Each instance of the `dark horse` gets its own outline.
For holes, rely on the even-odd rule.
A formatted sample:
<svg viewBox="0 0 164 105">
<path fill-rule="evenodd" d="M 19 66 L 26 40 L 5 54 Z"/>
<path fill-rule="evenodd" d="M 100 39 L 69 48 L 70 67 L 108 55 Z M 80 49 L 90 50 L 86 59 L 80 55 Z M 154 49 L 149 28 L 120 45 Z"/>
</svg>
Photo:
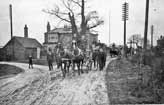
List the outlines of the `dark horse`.
<svg viewBox="0 0 164 105">
<path fill-rule="evenodd" d="M 120 54 L 120 50 L 115 48 L 114 50 L 114 48 L 110 48 L 110 51 L 109 52 L 111 57 L 119 56 Z"/>
<path fill-rule="evenodd" d="M 80 75 L 80 73 L 83 73 L 82 69 L 84 61 L 84 55 L 81 53 L 79 48 L 77 47 L 76 47 L 71 50 L 64 50 L 63 48 L 59 49 L 58 50 L 56 58 L 57 64 L 60 69 L 60 66 L 63 74 L 63 77 L 65 77 L 66 73 L 69 73 L 69 69 L 70 69 L 72 63 L 72 69 L 74 74 L 75 70 L 75 66 L 77 66 L 78 70 L 78 74 Z"/>
<path fill-rule="evenodd" d="M 65 76 L 67 71 L 68 73 L 69 71 L 69 70 L 71 62 L 71 54 L 66 53 L 63 48 L 59 49 L 58 50 L 56 58 L 57 66 L 59 69 L 61 67 L 62 72 L 63 76 L 64 78 Z"/>
</svg>

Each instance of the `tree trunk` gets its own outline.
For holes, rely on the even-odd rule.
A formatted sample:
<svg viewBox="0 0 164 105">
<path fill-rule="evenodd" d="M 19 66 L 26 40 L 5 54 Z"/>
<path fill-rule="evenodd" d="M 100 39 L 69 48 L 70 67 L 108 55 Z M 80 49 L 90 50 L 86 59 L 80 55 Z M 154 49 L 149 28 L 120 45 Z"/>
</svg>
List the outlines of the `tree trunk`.
<svg viewBox="0 0 164 105">
<path fill-rule="evenodd" d="M 85 35 L 87 28 L 87 26 L 85 18 L 85 2 L 86 1 L 82 0 L 81 11 L 81 30 L 80 34 L 83 35 Z"/>
<path fill-rule="evenodd" d="M 74 15 L 71 15 L 70 13 L 68 14 L 71 21 L 72 33 L 72 35 L 76 34 L 78 38 L 79 35 L 76 24 L 75 20 Z"/>
</svg>

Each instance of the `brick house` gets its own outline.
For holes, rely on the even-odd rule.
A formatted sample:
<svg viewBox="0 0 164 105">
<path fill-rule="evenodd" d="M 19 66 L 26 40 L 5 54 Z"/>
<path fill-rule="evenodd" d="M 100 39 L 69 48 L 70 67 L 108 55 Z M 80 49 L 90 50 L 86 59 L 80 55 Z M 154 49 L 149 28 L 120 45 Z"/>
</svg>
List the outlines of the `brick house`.
<svg viewBox="0 0 164 105">
<path fill-rule="evenodd" d="M 32 38 L 28 38 L 28 33 L 27 29 L 28 30 L 27 26 L 25 26 L 25 33 L 24 37 L 20 37 L 16 36 L 12 37 L 12 39 L 8 41 L 8 42 L 3 48 L 3 52 L 2 52 L 4 55 L 4 59 L 7 60 L 24 60 L 29 58 L 27 57 L 31 54 L 34 59 L 38 59 L 40 58 L 40 54 L 42 46 L 37 40 Z"/>
<path fill-rule="evenodd" d="M 40 57 L 40 53 L 42 45 L 35 39 L 31 38 L 19 37 L 15 36 L 3 47 L 3 51 L 5 52 L 5 58 L 8 59 L 21 60 L 28 59 L 29 54 L 31 54 L 32 55 L 34 59 L 39 59 Z"/>
<path fill-rule="evenodd" d="M 54 50 L 56 45 L 57 45 L 58 42 L 62 43 L 63 46 L 67 46 L 69 48 L 71 45 L 73 37 L 72 32 L 72 31 L 71 27 L 65 25 L 65 26 L 60 28 L 56 28 L 51 30 L 51 26 L 50 25 L 48 21 L 47 28 L 47 32 L 44 33 L 44 41 L 43 45 L 47 51 L 49 47 L 50 48 L 53 50 Z M 87 40 L 87 44 L 90 45 L 93 43 L 91 42 L 97 42 L 98 40 L 98 34 L 96 33 L 92 33 L 88 31 L 87 30 L 85 37 L 86 37 L 85 39 Z"/>
</svg>

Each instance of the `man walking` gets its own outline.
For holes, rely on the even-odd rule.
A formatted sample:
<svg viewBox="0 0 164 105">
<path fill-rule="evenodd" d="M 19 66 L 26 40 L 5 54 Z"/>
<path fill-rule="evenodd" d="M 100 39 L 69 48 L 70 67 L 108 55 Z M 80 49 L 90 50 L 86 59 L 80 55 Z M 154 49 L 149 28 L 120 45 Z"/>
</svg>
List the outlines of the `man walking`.
<svg viewBox="0 0 164 105">
<path fill-rule="evenodd" d="M 47 55 L 47 59 L 50 72 L 52 69 L 53 71 L 53 64 L 52 66 L 53 60 L 53 55 L 51 49 L 49 48 Z"/>
<path fill-rule="evenodd" d="M 99 55 L 99 67 L 100 71 L 103 70 L 104 66 L 105 68 L 106 59 L 106 55 L 102 48 L 100 48 L 100 51 L 98 55 Z"/>
<path fill-rule="evenodd" d="M 33 70 L 33 66 L 32 55 L 30 53 L 29 58 L 29 69 L 32 68 Z"/>
</svg>

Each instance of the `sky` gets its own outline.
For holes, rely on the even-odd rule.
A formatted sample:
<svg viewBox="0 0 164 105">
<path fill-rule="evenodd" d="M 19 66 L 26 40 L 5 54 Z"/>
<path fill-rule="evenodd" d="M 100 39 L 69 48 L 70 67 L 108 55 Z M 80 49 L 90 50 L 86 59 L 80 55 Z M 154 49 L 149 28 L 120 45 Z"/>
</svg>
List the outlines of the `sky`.
<svg viewBox="0 0 164 105">
<path fill-rule="evenodd" d="M 24 25 L 27 24 L 29 31 L 29 37 L 34 38 L 35 38 L 41 43 L 45 42 L 44 41 L 44 32 L 46 32 L 46 27 L 48 20 L 50 23 L 52 28 L 57 27 L 59 27 L 58 20 L 56 17 L 50 15 L 43 12 L 42 10 L 44 9 L 53 8 L 55 4 L 60 5 L 61 1 L 59 0 L 0 0 L 0 46 L 4 46 L 10 39 L 11 38 L 10 33 L 9 9 L 9 4 L 12 4 L 13 10 L 13 32 L 14 36 L 24 36 Z M 123 44 L 123 32 L 122 9 L 122 5 L 125 1 L 129 3 L 129 19 L 127 22 L 127 40 L 132 35 L 137 34 L 141 34 L 142 37 L 144 33 L 145 12 L 146 0 L 88 0 L 88 9 L 94 10 L 98 11 L 99 16 L 104 20 L 104 24 L 100 26 L 95 29 L 99 34 L 99 40 L 107 44 L 111 43 L 122 44 Z M 164 34 L 164 10 L 163 6 L 164 4 L 164 0 L 150 0 L 149 19 L 149 23 L 148 38 L 150 38 L 150 26 L 154 24 L 154 43 L 155 45 L 155 40 L 157 40 L 159 36 Z"/>
</svg>

